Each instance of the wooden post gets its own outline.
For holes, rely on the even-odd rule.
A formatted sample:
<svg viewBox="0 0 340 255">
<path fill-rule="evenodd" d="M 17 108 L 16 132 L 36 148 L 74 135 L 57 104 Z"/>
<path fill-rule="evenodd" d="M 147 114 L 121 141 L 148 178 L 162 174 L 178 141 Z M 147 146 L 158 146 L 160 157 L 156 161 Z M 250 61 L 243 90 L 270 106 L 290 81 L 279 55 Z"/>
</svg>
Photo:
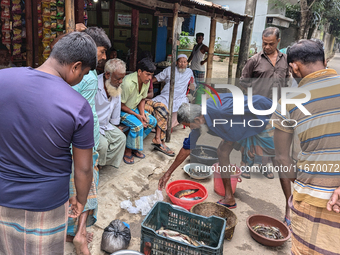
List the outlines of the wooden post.
<svg viewBox="0 0 340 255">
<path fill-rule="evenodd" d="M 25 9 L 26 29 L 26 42 L 27 40 L 26 49 L 26 55 L 27 53 L 26 61 L 26 65 L 32 67 L 33 67 L 33 30 L 32 26 L 33 22 L 32 17 L 32 1 L 30 0 L 26 0 L 25 5 Z"/>
<path fill-rule="evenodd" d="M 84 0 L 74 0 L 76 1 L 75 4 L 76 8 L 75 13 L 75 21 L 76 25 L 78 23 L 84 23 Z"/>
<path fill-rule="evenodd" d="M 33 67 L 38 67 L 39 65 L 39 49 L 38 30 L 38 10 L 37 8 L 38 4 L 38 0 L 32 0 L 32 26 L 33 34 L 35 35 L 32 37 L 37 39 L 33 39 Z"/>
<path fill-rule="evenodd" d="M 176 29 L 177 25 L 178 13 L 180 5 L 176 3 L 175 2 L 173 11 L 174 15 L 173 17 L 172 36 L 172 50 L 171 71 L 170 86 L 169 97 L 169 101 L 168 106 L 169 114 L 166 133 L 166 142 L 170 142 L 171 136 L 172 120 L 173 100 L 174 94 L 175 78 L 176 62 L 177 56 L 176 58 L 177 42 L 177 36 Z"/>
<path fill-rule="evenodd" d="M 240 47 L 238 61 L 236 73 L 236 78 L 240 78 L 242 71 L 243 68 L 248 59 L 249 55 L 249 50 L 251 42 L 252 33 L 254 20 L 255 16 L 256 6 L 257 0 L 246 0 L 245 10 L 245 14 L 253 17 L 246 17 L 243 23 L 243 27 L 242 32 Z"/>
<path fill-rule="evenodd" d="M 131 50 L 130 57 L 130 61 L 129 66 L 130 71 L 136 71 L 136 66 L 138 50 L 138 39 L 139 19 L 139 10 L 135 9 L 132 9 L 132 15 L 131 20 L 132 24 L 131 33 L 131 47 L 130 52 Z"/>
<path fill-rule="evenodd" d="M 212 77 L 213 61 L 214 52 L 216 33 L 216 19 L 212 17 L 211 19 L 210 30 L 210 34 L 209 49 L 208 53 L 207 70 L 207 76 L 206 74 L 207 82 L 209 83 Z"/>
<path fill-rule="evenodd" d="M 65 22 L 66 28 L 66 33 L 73 32 L 75 29 L 75 17 L 74 15 L 75 11 L 74 0 L 65 0 L 65 14 L 66 18 Z"/>
<path fill-rule="evenodd" d="M 230 47 L 229 61 L 228 72 L 228 83 L 231 84 L 232 84 L 232 71 L 233 67 L 234 55 L 235 44 L 237 36 L 237 32 L 239 23 L 234 23 L 232 39 Z"/>
<path fill-rule="evenodd" d="M 115 8 L 116 0 L 112 0 L 110 1 L 109 18 L 109 37 L 111 41 L 111 42 L 113 46 L 114 34 L 115 17 Z"/>
</svg>

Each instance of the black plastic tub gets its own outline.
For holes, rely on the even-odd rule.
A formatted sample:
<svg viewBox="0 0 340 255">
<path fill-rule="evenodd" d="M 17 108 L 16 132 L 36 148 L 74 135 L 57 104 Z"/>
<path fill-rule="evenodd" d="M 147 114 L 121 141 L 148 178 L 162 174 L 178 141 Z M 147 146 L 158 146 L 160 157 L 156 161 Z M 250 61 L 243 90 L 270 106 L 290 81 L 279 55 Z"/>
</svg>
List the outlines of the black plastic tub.
<svg viewBox="0 0 340 255">
<path fill-rule="evenodd" d="M 190 157 L 190 162 L 195 163 L 199 163 L 204 164 L 208 166 L 212 166 L 213 164 L 218 162 L 217 149 L 217 148 L 211 146 L 201 145 L 197 145 L 196 148 L 191 150 Z M 206 155 L 207 156 L 202 156 L 202 150 Z"/>
</svg>

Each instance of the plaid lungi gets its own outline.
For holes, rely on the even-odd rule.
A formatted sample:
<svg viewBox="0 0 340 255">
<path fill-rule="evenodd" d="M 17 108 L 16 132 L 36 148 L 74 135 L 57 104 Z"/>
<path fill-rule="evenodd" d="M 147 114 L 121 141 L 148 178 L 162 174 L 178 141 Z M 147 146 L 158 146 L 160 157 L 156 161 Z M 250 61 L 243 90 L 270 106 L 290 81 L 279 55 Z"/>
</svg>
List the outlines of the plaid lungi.
<svg viewBox="0 0 340 255">
<path fill-rule="evenodd" d="M 291 209 L 292 243 L 292 247 L 291 251 L 293 255 L 303 255 L 308 254 L 319 255 L 323 254 L 330 255 L 340 255 L 340 244 L 339 240 L 340 234 L 340 214 L 326 210 L 328 209 L 313 206 L 303 201 L 297 202 L 292 195 L 289 200 L 289 205 Z"/>
<path fill-rule="evenodd" d="M 161 130 L 161 140 L 164 140 L 166 136 L 167 124 L 168 116 L 169 114 L 168 109 L 166 105 L 160 102 L 155 102 L 151 100 L 147 100 L 145 104 L 145 110 L 155 117 L 157 121 L 157 125 Z"/>
<path fill-rule="evenodd" d="M 98 164 L 98 156 L 99 156 L 97 152 L 93 152 L 93 177 L 91 185 L 85 206 L 83 212 L 89 211 L 89 213 L 86 222 L 86 226 L 88 227 L 94 225 L 97 220 L 98 204 L 97 197 L 99 178 L 99 170 L 97 166 Z M 77 232 L 78 220 L 79 216 L 78 218 L 68 218 L 67 236 L 68 235 L 75 236 Z M 76 196 L 76 191 L 74 181 L 74 169 L 72 164 L 72 173 L 70 178 L 69 197 Z"/>
<path fill-rule="evenodd" d="M 241 151 L 242 155 L 242 162 L 247 163 L 250 167 L 254 164 L 261 164 L 265 165 L 268 161 L 268 157 L 275 157 L 275 151 L 273 138 L 274 134 L 274 129 L 275 129 L 272 125 L 268 123 L 265 130 L 258 134 L 239 141 L 234 144 L 234 148 Z"/>
<path fill-rule="evenodd" d="M 64 254 L 64 247 L 66 240 L 66 230 L 68 214 L 68 200 L 66 203 L 53 210 L 42 212 L 36 212 L 19 209 L 16 209 L 0 206 L 0 254 L 11 255 L 60 255 Z"/>
<path fill-rule="evenodd" d="M 127 126 L 130 127 L 128 135 L 126 141 L 126 147 L 133 150 L 143 150 L 143 141 L 146 136 L 150 133 L 152 129 L 156 126 L 157 122 L 156 118 L 154 117 L 146 111 L 144 111 L 145 113 L 146 118 L 149 120 L 146 128 L 143 127 L 143 125 L 139 119 L 135 116 L 131 114 L 129 114 L 125 112 L 121 112 L 121 123 L 122 123 Z M 135 109 L 131 111 L 133 111 L 138 114 L 139 114 L 139 109 Z"/>
<path fill-rule="evenodd" d="M 198 83 L 205 82 L 205 71 L 192 70 L 194 75 L 195 81 L 195 82 L 198 86 L 200 84 Z"/>
</svg>

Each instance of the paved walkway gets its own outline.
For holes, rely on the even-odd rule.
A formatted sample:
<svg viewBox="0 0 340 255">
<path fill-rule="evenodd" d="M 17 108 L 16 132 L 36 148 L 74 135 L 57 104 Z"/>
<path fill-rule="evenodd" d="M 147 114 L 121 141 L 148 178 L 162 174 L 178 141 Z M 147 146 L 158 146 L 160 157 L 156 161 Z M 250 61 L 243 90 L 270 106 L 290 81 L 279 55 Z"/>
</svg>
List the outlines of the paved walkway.
<svg viewBox="0 0 340 255">
<path fill-rule="evenodd" d="M 340 75 L 340 53 L 335 53 L 334 57 L 329 61 L 327 66 L 329 67 L 327 68 L 331 68 L 336 70 L 339 75 Z"/>
</svg>

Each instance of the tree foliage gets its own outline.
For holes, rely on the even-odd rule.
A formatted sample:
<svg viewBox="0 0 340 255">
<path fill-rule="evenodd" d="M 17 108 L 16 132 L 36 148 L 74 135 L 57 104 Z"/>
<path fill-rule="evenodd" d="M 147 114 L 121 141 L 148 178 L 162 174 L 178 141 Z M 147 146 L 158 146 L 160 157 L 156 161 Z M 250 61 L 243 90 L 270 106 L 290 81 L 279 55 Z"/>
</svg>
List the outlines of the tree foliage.
<svg viewBox="0 0 340 255">
<path fill-rule="evenodd" d="M 276 8 L 286 8 L 286 16 L 295 20 L 296 23 L 300 25 L 300 31 L 304 29 L 303 33 L 302 38 L 307 38 L 309 29 L 319 29 L 326 32 L 333 34 L 335 36 L 340 36 L 340 0 L 299 0 L 297 4 L 292 4 L 287 0 L 270 0 Z"/>
</svg>

